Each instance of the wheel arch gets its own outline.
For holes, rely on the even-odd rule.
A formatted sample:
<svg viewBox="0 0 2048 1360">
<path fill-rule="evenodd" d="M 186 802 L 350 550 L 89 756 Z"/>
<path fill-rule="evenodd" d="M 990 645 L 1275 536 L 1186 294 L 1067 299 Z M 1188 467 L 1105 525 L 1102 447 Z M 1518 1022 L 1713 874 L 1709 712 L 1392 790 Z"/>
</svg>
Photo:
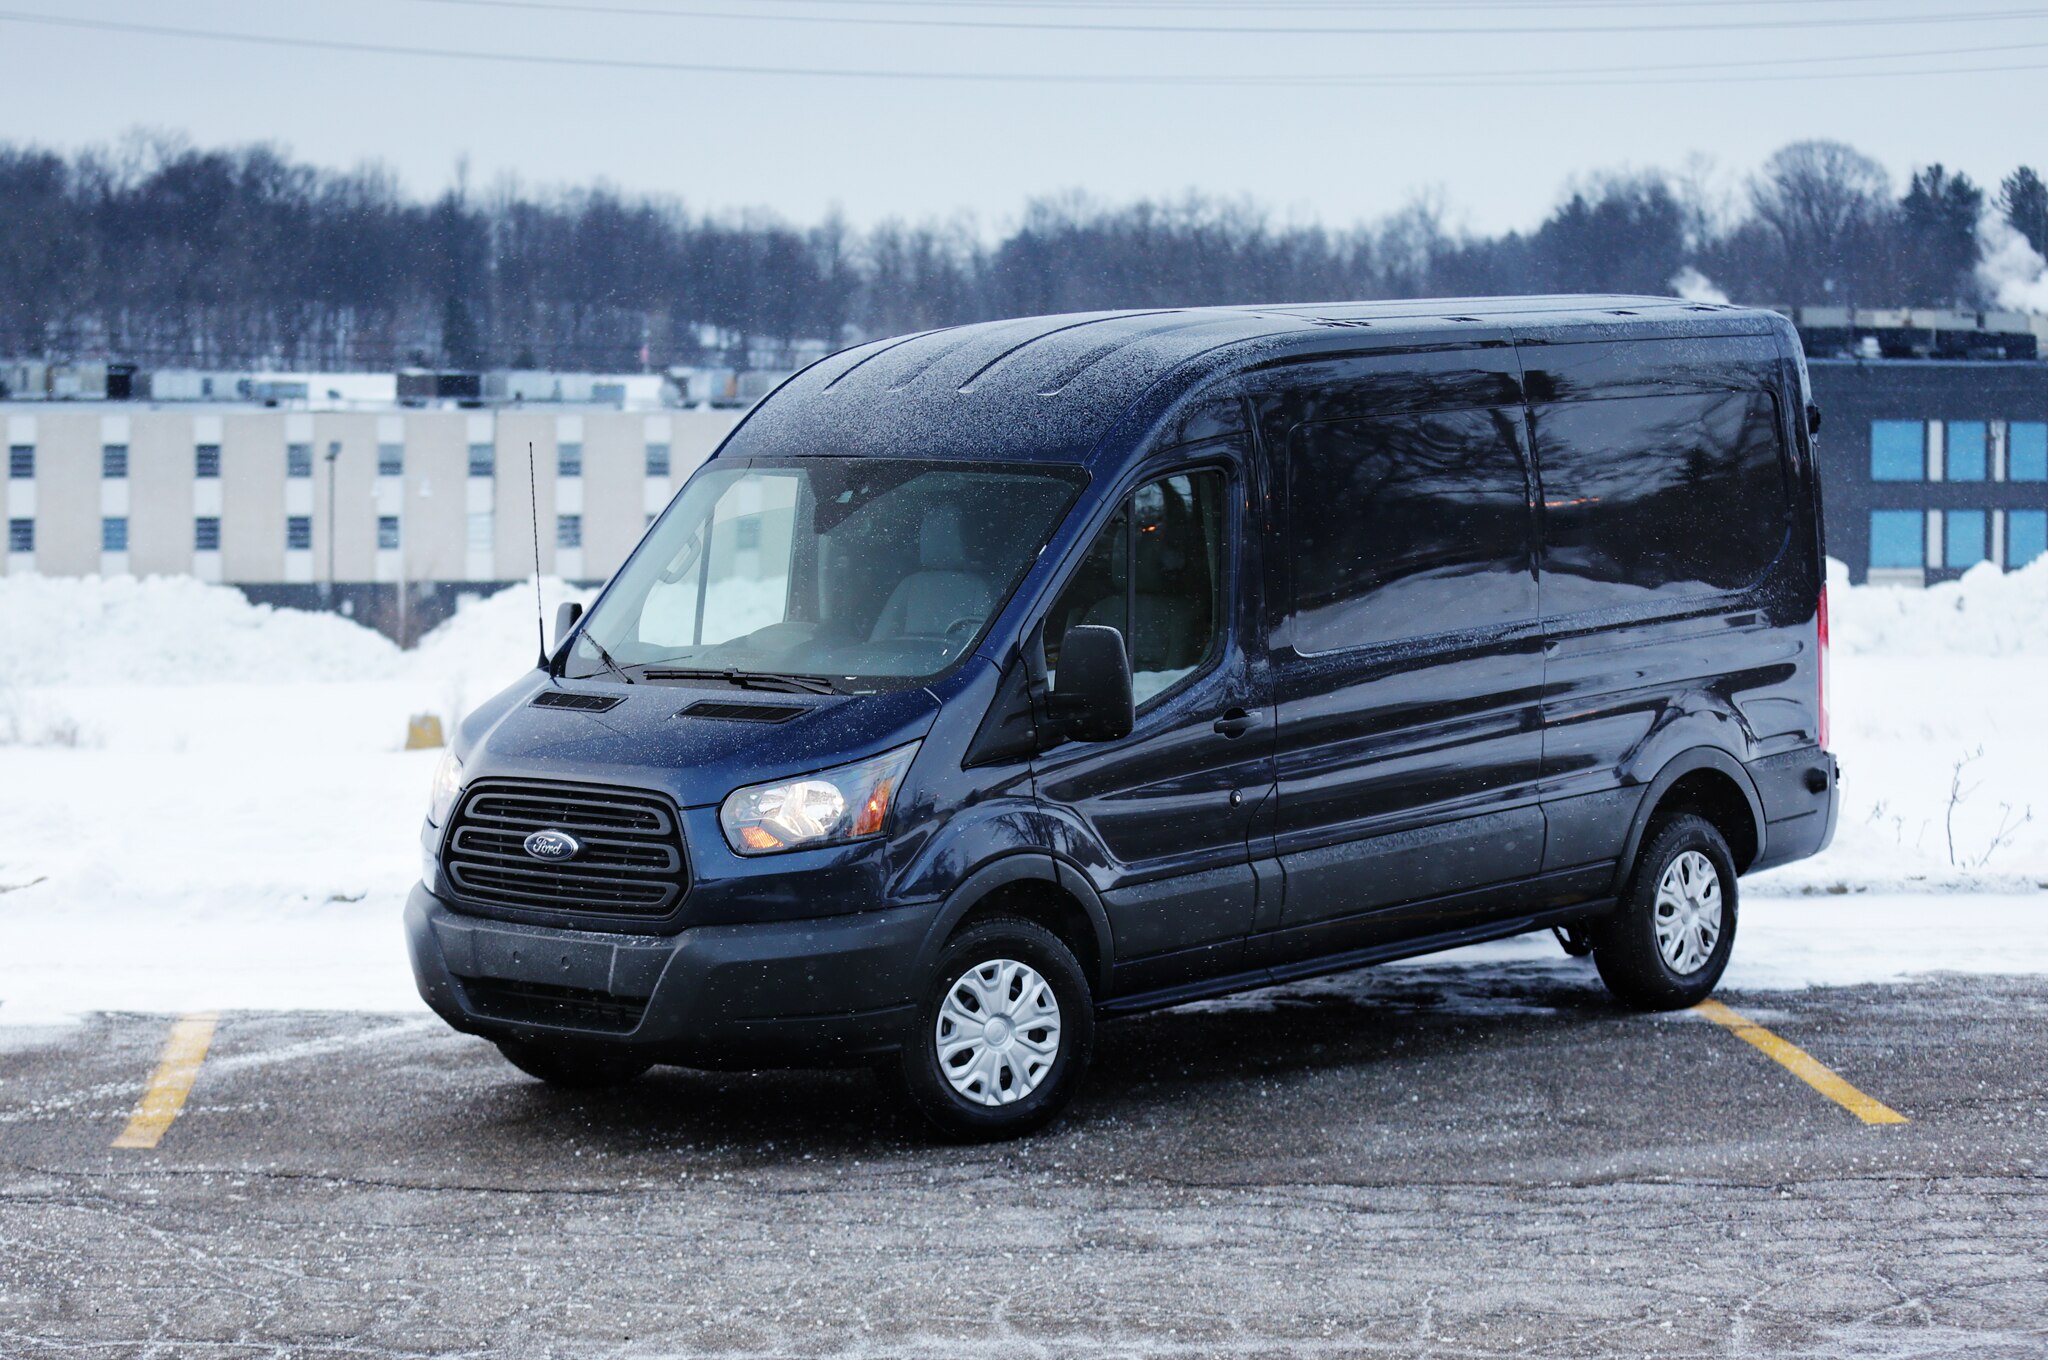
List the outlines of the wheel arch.
<svg viewBox="0 0 2048 1360">
<path fill-rule="evenodd" d="M 1045 852 L 1018 852 L 983 866 L 950 893 L 929 929 L 919 955 L 916 976 L 923 979 L 948 941 L 980 920 L 1013 916 L 1044 926 L 1073 948 L 1096 999 L 1107 995 L 1114 956 L 1109 921 L 1097 894 L 1079 871 Z"/>
<path fill-rule="evenodd" d="M 1636 865 L 1636 859 L 1653 826 L 1678 811 L 1693 811 L 1712 823 L 1727 841 L 1739 874 L 1759 859 L 1765 850 L 1766 826 L 1762 803 L 1745 769 L 1732 755 L 1716 747 L 1697 747 L 1679 753 L 1665 763 L 1639 802 L 1617 864 L 1614 893 L 1622 892 Z"/>
</svg>

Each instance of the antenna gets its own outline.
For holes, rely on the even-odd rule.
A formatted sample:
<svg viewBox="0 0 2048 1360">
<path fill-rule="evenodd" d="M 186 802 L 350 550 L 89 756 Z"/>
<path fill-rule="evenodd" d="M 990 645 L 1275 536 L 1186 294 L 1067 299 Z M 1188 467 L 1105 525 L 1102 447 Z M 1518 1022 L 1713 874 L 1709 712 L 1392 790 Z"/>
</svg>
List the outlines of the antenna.
<svg viewBox="0 0 2048 1360">
<path fill-rule="evenodd" d="M 546 642 L 543 595 L 540 578 L 541 568 L 538 531 L 537 478 L 535 470 L 534 444 L 529 440 L 529 501 L 532 532 L 533 560 L 536 600 L 536 621 L 539 646 L 539 665 L 541 669 L 552 670 Z"/>
</svg>

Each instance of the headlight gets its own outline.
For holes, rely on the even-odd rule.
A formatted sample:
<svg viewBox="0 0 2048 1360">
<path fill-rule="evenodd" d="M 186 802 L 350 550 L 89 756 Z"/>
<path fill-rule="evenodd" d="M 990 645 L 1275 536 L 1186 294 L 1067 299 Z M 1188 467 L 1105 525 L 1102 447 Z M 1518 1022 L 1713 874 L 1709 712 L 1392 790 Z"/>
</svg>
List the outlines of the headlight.
<svg viewBox="0 0 2048 1360">
<path fill-rule="evenodd" d="M 437 826 L 445 822 L 462 787 L 463 767 L 451 749 L 446 749 L 433 774 L 427 819 Z"/>
<path fill-rule="evenodd" d="M 893 799 L 920 743 L 914 742 L 866 761 L 781 782 L 740 788 L 728 796 L 721 807 L 720 822 L 730 846 L 741 855 L 756 855 L 846 842 L 882 834 Z"/>
</svg>

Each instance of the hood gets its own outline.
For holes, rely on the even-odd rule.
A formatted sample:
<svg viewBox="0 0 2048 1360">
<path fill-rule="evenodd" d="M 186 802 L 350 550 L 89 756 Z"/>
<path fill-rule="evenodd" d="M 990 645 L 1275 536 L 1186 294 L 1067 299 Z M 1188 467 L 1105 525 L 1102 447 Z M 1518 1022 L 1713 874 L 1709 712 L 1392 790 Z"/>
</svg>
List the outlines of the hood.
<svg viewBox="0 0 2048 1360">
<path fill-rule="evenodd" d="M 719 804 L 734 788 L 859 760 L 925 736 L 940 707 L 932 692 L 921 688 L 851 696 L 784 694 L 722 686 L 628 685 L 549 681 L 538 669 L 483 706 L 464 722 L 460 739 L 465 778 L 500 777 L 576 780 L 661 790 L 684 808 Z"/>
</svg>

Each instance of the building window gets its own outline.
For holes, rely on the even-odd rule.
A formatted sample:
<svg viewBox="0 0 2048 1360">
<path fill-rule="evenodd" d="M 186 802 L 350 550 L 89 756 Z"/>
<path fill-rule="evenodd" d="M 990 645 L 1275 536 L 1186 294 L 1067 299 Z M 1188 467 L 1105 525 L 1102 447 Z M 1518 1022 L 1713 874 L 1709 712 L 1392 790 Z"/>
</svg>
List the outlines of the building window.
<svg viewBox="0 0 2048 1360">
<path fill-rule="evenodd" d="M 312 474 L 313 451 L 310 443 L 292 443 L 287 445 L 287 478 L 310 478 Z"/>
<path fill-rule="evenodd" d="M 581 514 L 565 514 L 557 516 L 557 528 L 556 541 L 558 548 L 580 548 L 582 544 Z"/>
<path fill-rule="evenodd" d="M 2008 513 L 2006 540 L 2007 566 L 2019 569 L 2048 554 L 2048 510 L 2016 510 Z"/>
<path fill-rule="evenodd" d="M 1944 566 L 1953 569 L 1966 569 L 1988 558 L 1988 516 L 1985 510 L 1964 509 L 1946 511 L 1944 518 Z"/>
<path fill-rule="evenodd" d="M 379 550 L 394 550 L 400 547 L 400 521 L 398 516 L 379 516 L 377 522 L 377 545 Z"/>
<path fill-rule="evenodd" d="M 13 479 L 32 479 L 35 474 L 35 447 L 31 444 L 9 445 L 8 464 L 8 476 Z"/>
<path fill-rule="evenodd" d="M 2008 442 L 2007 479 L 2011 481 L 2048 481 L 2048 422 L 2014 422 L 2009 427 Z"/>
<path fill-rule="evenodd" d="M 286 523 L 286 546 L 288 550 L 310 550 L 312 541 L 311 520 L 310 516 L 289 516 Z"/>
<path fill-rule="evenodd" d="M 488 511 L 470 513 L 466 518 L 467 550 L 472 553 L 490 553 L 494 548 L 493 515 Z"/>
<path fill-rule="evenodd" d="M 1924 479 L 1926 470 L 1924 424 L 1918 421 L 1879 420 L 1872 422 L 1871 443 L 1871 478 L 1880 481 L 1918 481 Z"/>
<path fill-rule="evenodd" d="M 1871 512 L 1870 552 L 1869 566 L 1874 569 L 1899 568 L 1924 568 L 1926 561 L 1926 534 L 1924 512 L 1916 510 L 1876 510 Z"/>
<path fill-rule="evenodd" d="M 581 477 L 583 470 L 583 445 L 579 443 L 561 443 L 557 450 L 557 474 L 561 477 Z"/>
<path fill-rule="evenodd" d="M 8 521 L 8 552 L 13 553 L 32 553 L 35 547 L 34 520 L 29 518 L 15 518 Z"/>
<path fill-rule="evenodd" d="M 666 477 L 670 475 L 671 463 L 671 445 L 663 444 L 647 444 L 646 449 L 646 475 L 650 477 Z"/>
<path fill-rule="evenodd" d="M 128 548 L 128 521 L 126 517 L 107 517 L 102 519 L 102 551 L 111 553 L 126 552 Z"/>
<path fill-rule="evenodd" d="M 199 479 L 217 479 L 220 475 L 220 446 L 216 444 L 202 444 L 195 447 L 195 477 Z"/>
<path fill-rule="evenodd" d="M 379 443 L 377 454 L 377 476 L 402 476 L 404 467 L 404 445 L 399 443 Z"/>
<path fill-rule="evenodd" d="M 218 551 L 220 547 L 220 519 L 216 517 L 197 517 L 195 521 L 194 546 L 196 551 Z"/>
<path fill-rule="evenodd" d="M 1981 421 L 1952 421 L 1946 427 L 1944 479 L 1951 481 L 1984 481 L 1988 475 L 1988 425 Z"/>
<path fill-rule="evenodd" d="M 495 452 L 493 444 L 483 443 L 473 443 L 468 446 L 468 475 L 472 477 L 490 477 L 494 476 L 495 460 Z"/>
<path fill-rule="evenodd" d="M 125 479 L 128 475 L 128 446 L 124 444 L 103 444 L 102 469 L 103 479 Z"/>
</svg>

